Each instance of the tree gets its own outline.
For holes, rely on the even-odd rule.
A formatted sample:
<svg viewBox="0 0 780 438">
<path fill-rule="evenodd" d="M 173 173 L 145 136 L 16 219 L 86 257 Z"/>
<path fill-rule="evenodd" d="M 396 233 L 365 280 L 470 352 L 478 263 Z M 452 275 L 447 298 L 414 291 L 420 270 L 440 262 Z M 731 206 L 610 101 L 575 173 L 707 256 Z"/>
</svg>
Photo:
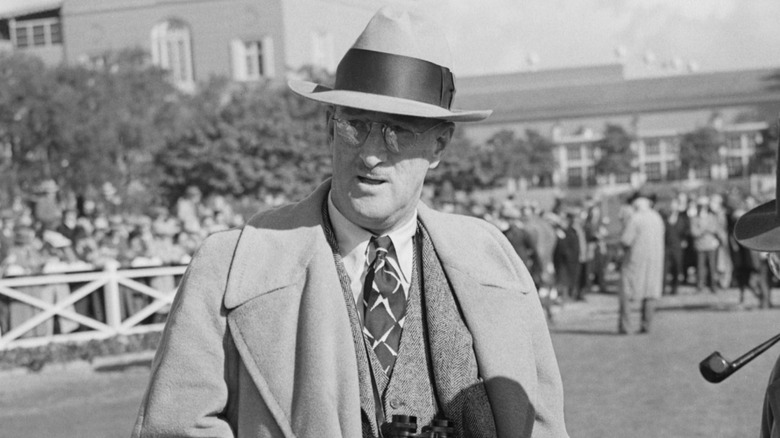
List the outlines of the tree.
<svg viewBox="0 0 780 438">
<path fill-rule="evenodd" d="M 426 183 L 431 184 L 441 189 L 445 185 L 457 190 L 471 190 L 481 185 L 475 173 L 475 160 L 478 154 L 475 146 L 464 134 L 463 127 L 456 125 L 455 131 L 451 140 L 446 149 L 438 166 L 428 172 L 426 179 Z"/>
<path fill-rule="evenodd" d="M 327 146 L 325 113 L 320 105 L 296 95 L 287 88 L 269 81 L 252 84 L 232 84 L 222 79 L 214 79 L 186 103 L 191 112 L 180 130 L 168 139 L 166 147 L 155 156 L 155 163 L 162 170 L 160 182 L 171 200 L 179 196 L 186 186 L 196 184 L 206 193 L 229 194 L 239 196 L 272 194 L 297 199 L 305 195 L 331 173 L 330 152 Z"/>
<path fill-rule="evenodd" d="M 0 164 L 0 173 L 6 176 L 6 192 L 17 192 L 20 187 L 31 187 L 41 179 L 51 177 L 51 169 L 47 153 L 54 140 L 56 129 L 56 115 L 63 110 L 56 107 L 50 99 L 56 92 L 56 84 L 44 65 L 39 59 L 16 54 L 0 53 L 0 141 L 4 147 L 3 160 Z"/>
<path fill-rule="evenodd" d="M 724 144 L 723 136 L 715 128 L 707 126 L 699 128 L 691 132 L 684 134 L 680 141 L 680 151 L 679 155 L 681 168 L 684 174 L 691 170 L 702 169 L 709 169 L 712 165 L 719 164 L 720 158 L 719 150 Z"/>
<path fill-rule="evenodd" d="M 166 79 L 165 72 L 150 65 L 144 52 L 136 49 L 107 53 L 100 57 L 102 63 L 89 66 L 62 66 L 53 71 L 61 93 L 54 97 L 62 110 L 57 148 L 53 151 L 52 160 L 60 165 L 60 173 L 78 190 L 108 181 L 121 188 L 133 181 L 142 181 L 148 185 L 148 181 L 154 174 L 151 158 L 165 143 L 166 132 L 173 128 L 182 96 Z"/>
<path fill-rule="evenodd" d="M 604 135 L 602 139 L 595 143 L 596 153 L 595 171 L 597 175 L 605 176 L 614 175 L 628 175 L 635 171 L 635 167 L 634 162 L 635 154 L 631 147 L 633 138 L 622 126 L 611 124 L 607 124 L 604 131 Z"/>
<path fill-rule="evenodd" d="M 777 141 L 780 141 L 780 122 L 776 123 L 771 123 L 768 128 L 762 130 L 759 136 L 760 140 L 756 144 L 755 154 L 751 157 L 749 166 L 751 173 L 771 173 L 777 163 L 777 155 L 780 148 Z"/>
<path fill-rule="evenodd" d="M 17 55 L 0 55 L 0 140 L 4 150 L 0 171 L 10 177 L 3 182 L 7 191 L 27 190 L 43 179 L 56 179 L 62 187 L 80 192 L 91 186 L 98 186 L 107 181 L 124 188 L 129 182 L 146 178 L 151 171 L 150 158 L 153 151 L 163 145 L 164 132 L 176 106 L 177 92 L 165 79 L 164 72 L 149 65 L 143 52 L 134 49 L 105 54 L 100 66 L 63 66 L 48 69 L 39 59 Z"/>
<path fill-rule="evenodd" d="M 526 136 L 528 147 L 528 165 L 524 175 L 532 180 L 536 180 L 538 184 L 545 185 L 552 185 L 552 175 L 558 165 L 554 155 L 554 151 L 556 146 L 552 141 L 544 137 L 535 130 L 526 130 Z"/>
</svg>

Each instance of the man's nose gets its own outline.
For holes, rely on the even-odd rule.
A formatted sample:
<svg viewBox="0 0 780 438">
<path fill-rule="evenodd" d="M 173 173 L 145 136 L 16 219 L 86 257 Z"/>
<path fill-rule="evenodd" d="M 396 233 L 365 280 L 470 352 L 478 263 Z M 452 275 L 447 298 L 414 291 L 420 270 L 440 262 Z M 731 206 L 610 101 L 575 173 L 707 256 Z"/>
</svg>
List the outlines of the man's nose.
<svg viewBox="0 0 780 438">
<path fill-rule="evenodd" d="M 376 123 L 372 123 L 369 133 L 360 149 L 360 157 L 363 162 L 368 168 L 372 168 L 387 159 L 387 152 L 381 124 Z"/>
</svg>

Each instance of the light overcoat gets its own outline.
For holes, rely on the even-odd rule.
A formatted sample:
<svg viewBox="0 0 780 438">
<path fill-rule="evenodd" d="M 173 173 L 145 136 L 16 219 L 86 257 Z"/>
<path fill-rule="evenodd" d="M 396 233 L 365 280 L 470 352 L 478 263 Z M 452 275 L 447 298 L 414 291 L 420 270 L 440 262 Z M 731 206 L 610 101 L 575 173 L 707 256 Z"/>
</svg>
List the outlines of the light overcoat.
<svg viewBox="0 0 780 438">
<path fill-rule="evenodd" d="M 762 418 L 761 423 L 760 438 L 780 438 L 780 424 L 777 423 L 780 419 L 780 358 L 778 358 L 771 373 L 763 404 Z"/>
<path fill-rule="evenodd" d="M 362 437 L 357 363 L 347 309 L 331 250 L 322 231 L 321 207 L 331 185 L 327 181 L 305 200 L 253 217 L 243 229 L 223 232 L 208 237 L 195 256 L 182 281 L 152 368 L 151 379 L 133 432 L 134 437 L 192 436 L 215 437 Z M 483 379 L 500 437 L 567 437 L 563 417 L 562 383 L 545 319 L 528 272 L 499 230 L 484 221 L 436 212 L 419 203 L 419 219 L 427 229 L 473 338 L 480 375 Z"/>
<path fill-rule="evenodd" d="M 646 298 L 660 298 L 663 292 L 664 280 L 664 256 L 665 226 L 662 218 L 653 208 L 643 211 L 637 211 L 630 217 L 621 236 L 621 243 L 625 246 L 626 252 L 621 269 L 623 292 L 630 298 L 640 300 Z"/>
</svg>

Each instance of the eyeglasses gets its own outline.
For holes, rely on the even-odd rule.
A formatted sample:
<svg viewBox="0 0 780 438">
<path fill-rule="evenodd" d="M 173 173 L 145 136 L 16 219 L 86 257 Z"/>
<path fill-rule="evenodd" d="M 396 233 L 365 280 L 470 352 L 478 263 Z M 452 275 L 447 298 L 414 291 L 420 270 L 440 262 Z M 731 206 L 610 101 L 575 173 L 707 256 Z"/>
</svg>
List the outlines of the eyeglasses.
<svg viewBox="0 0 780 438">
<path fill-rule="evenodd" d="M 780 252 L 769 252 L 767 259 L 770 270 L 774 274 L 775 278 L 780 279 Z"/>
<path fill-rule="evenodd" d="M 358 147 L 364 143 L 373 128 L 373 124 L 380 125 L 382 134 L 386 147 L 390 152 L 397 153 L 403 150 L 415 147 L 420 136 L 425 134 L 444 123 L 443 121 L 421 132 L 417 132 L 397 125 L 389 125 L 382 122 L 358 120 L 345 120 L 332 116 L 337 134 L 344 139 L 346 143 L 354 147 Z"/>
</svg>

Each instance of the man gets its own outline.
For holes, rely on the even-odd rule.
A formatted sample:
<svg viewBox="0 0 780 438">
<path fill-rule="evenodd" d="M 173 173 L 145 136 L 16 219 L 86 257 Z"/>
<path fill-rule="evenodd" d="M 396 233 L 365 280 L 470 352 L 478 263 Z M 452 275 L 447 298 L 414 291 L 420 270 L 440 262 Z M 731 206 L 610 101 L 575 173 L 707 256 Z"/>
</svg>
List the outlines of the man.
<svg viewBox="0 0 780 438">
<path fill-rule="evenodd" d="M 766 252 L 768 265 L 775 277 L 780 279 L 780 202 L 780 166 L 777 170 L 776 193 L 775 199 L 752 209 L 739 218 L 735 225 L 734 236 L 738 243 L 754 251 Z M 780 359 L 778 359 L 771 373 L 765 397 L 762 415 L 760 434 L 760 438 L 780 438 L 780 427 L 778 423 L 780 411 Z M 780 162 L 780 140 L 778 142 L 778 162 Z"/>
<path fill-rule="evenodd" d="M 656 301 L 661 296 L 663 289 L 664 259 L 664 223 L 660 215 L 653 209 L 650 197 L 637 191 L 629 200 L 634 211 L 628 219 L 620 239 L 625 252 L 621 268 L 621 285 L 619 295 L 619 310 L 618 333 L 627 334 L 630 328 L 630 303 L 635 300 L 641 301 L 641 321 L 639 333 L 649 333 Z"/>
<path fill-rule="evenodd" d="M 686 274 L 683 261 L 684 249 L 687 243 L 690 232 L 690 222 L 685 210 L 685 205 L 681 205 L 679 199 L 676 197 L 671 200 L 670 209 L 668 215 L 664 217 L 665 227 L 665 282 L 668 277 L 670 289 L 669 294 L 673 295 L 677 294 L 679 285 L 681 281 L 685 281 Z"/>
<path fill-rule="evenodd" d="M 573 300 L 577 298 L 576 291 L 579 285 L 580 259 L 580 242 L 574 224 L 576 213 L 574 212 L 561 213 L 559 225 L 556 231 L 558 239 L 554 251 L 553 257 L 556 276 L 556 287 L 564 300 Z"/>
<path fill-rule="evenodd" d="M 713 294 L 721 291 L 720 284 L 717 279 L 717 262 L 718 252 L 724 237 L 725 230 L 721 228 L 715 215 L 710 208 L 709 198 L 703 197 L 698 200 L 698 209 L 696 215 L 691 218 L 691 233 L 694 239 L 694 246 L 696 250 L 697 271 L 697 292 L 702 292 L 704 289 L 705 281 L 709 286 Z"/>
<path fill-rule="evenodd" d="M 437 166 L 454 131 L 453 122 L 483 120 L 491 112 L 450 110 L 454 88 L 446 43 L 434 24 L 414 13 L 386 8 L 379 11 L 339 64 L 333 89 L 302 81 L 290 81 L 292 90 L 308 98 L 329 104 L 327 125 L 334 175 L 305 200 L 254 216 L 241 231 L 220 232 L 207 239 L 192 261 L 175 300 L 134 431 L 134 436 L 347 437 L 386 437 L 394 414 L 415 415 L 419 427 L 429 426 L 434 418 L 449 417 L 457 437 L 565 437 L 561 380 L 542 309 L 527 270 L 498 229 L 481 220 L 434 212 L 418 201 L 427 169 Z"/>
</svg>

